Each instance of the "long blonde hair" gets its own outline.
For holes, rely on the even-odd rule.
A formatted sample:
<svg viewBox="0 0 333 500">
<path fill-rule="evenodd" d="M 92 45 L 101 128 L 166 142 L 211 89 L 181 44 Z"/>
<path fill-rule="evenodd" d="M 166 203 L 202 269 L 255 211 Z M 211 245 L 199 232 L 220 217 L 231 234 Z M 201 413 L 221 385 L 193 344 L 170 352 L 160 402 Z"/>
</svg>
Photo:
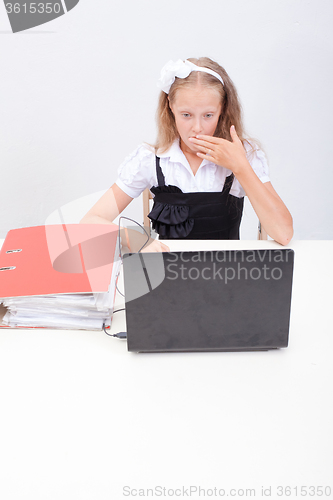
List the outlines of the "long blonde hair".
<svg viewBox="0 0 333 500">
<path fill-rule="evenodd" d="M 167 151 L 173 143 L 179 136 L 174 117 L 169 104 L 173 103 L 178 89 L 189 87 L 195 87 L 198 83 L 204 87 L 214 89 L 218 91 L 221 97 L 221 114 L 215 131 L 214 136 L 230 140 L 230 126 L 234 125 L 238 136 L 242 142 L 245 140 L 242 119 L 242 110 L 236 89 L 225 69 L 211 59 L 206 57 L 196 59 L 194 58 L 187 59 L 198 66 L 208 68 L 219 74 L 223 78 L 224 86 L 218 79 L 211 75 L 203 72 L 197 71 L 191 72 L 187 78 L 176 78 L 171 87 L 168 95 L 162 90 L 159 99 L 157 114 L 158 133 L 156 143 L 153 147 L 161 153 Z"/>
</svg>

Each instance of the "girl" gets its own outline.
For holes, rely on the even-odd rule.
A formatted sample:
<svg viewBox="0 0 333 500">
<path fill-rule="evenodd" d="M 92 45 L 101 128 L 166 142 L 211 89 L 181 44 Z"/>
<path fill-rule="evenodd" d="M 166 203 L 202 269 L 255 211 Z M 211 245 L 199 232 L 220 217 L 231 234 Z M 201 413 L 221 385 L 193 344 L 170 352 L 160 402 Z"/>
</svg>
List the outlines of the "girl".
<svg viewBox="0 0 333 500">
<path fill-rule="evenodd" d="M 141 145 L 120 167 L 117 181 L 86 215 L 81 222 L 88 223 L 111 223 L 135 197 L 139 196 L 145 188 L 149 187 L 154 195 L 154 205 L 149 215 L 154 229 L 159 233 L 160 238 L 219 239 L 239 239 L 239 228 L 242 216 L 244 195 L 248 196 L 263 227 L 272 238 L 284 245 L 289 243 L 293 234 L 293 225 L 291 215 L 269 181 L 267 164 L 264 154 L 252 141 L 246 140 L 241 119 L 241 109 L 236 90 L 226 71 L 209 57 L 167 63 L 162 70 L 159 85 L 161 89 L 157 114 L 158 124 L 158 138 L 155 146 Z M 162 243 L 154 242 L 147 247 L 148 251 L 168 249 Z"/>
</svg>

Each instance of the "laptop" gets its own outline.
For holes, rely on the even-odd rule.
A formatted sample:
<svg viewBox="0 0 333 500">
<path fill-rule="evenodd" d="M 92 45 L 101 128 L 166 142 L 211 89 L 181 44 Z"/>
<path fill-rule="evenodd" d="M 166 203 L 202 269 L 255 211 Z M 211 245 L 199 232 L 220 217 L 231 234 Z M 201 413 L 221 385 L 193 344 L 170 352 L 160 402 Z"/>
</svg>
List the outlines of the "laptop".
<svg viewBox="0 0 333 500">
<path fill-rule="evenodd" d="M 246 351 L 284 348 L 288 346 L 294 255 L 294 251 L 290 249 L 270 249 L 264 250 L 205 251 L 126 254 L 123 259 L 125 299 L 128 350 L 136 352 L 186 352 L 209 351 Z"/>
</svg>

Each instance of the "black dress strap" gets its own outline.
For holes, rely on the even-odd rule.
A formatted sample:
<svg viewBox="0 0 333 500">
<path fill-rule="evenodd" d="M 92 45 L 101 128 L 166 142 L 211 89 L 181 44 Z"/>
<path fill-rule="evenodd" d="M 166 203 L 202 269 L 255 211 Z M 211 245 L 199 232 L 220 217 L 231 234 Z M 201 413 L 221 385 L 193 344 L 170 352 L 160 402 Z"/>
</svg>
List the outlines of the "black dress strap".
<svg viewBox="0 0 333 500">
<path fill-rule="evenodd" d="M 227 177 L 226 177 L 222 192 L 227 192 L 229 194 L 234 178 L 234 174 L 232 173 Z"/>
<path fill-rule="evenodd" d="M 160 159 L 157 155 L 156 157 L 156 171 L 158 183 L 159 188 L 160 187 L 165 186 L 165 178 L 160 166 Z"/>
</svg>

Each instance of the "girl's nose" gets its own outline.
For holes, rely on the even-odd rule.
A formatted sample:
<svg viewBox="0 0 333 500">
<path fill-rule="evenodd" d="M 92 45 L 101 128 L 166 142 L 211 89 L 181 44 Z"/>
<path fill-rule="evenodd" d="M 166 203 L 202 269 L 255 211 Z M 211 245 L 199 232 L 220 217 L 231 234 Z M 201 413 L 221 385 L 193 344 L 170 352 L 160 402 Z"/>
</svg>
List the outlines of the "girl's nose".
<svg viewBox="0 0 333 500">
<path fill-rule="evenodd" d="M 201 120 L 199 119 L 198 119 L 194 121 L 193 126 L 193 131 L 196 133 L 194 134 L 199 134 L 202 130 L 201 124 Z"/>
</svg>

